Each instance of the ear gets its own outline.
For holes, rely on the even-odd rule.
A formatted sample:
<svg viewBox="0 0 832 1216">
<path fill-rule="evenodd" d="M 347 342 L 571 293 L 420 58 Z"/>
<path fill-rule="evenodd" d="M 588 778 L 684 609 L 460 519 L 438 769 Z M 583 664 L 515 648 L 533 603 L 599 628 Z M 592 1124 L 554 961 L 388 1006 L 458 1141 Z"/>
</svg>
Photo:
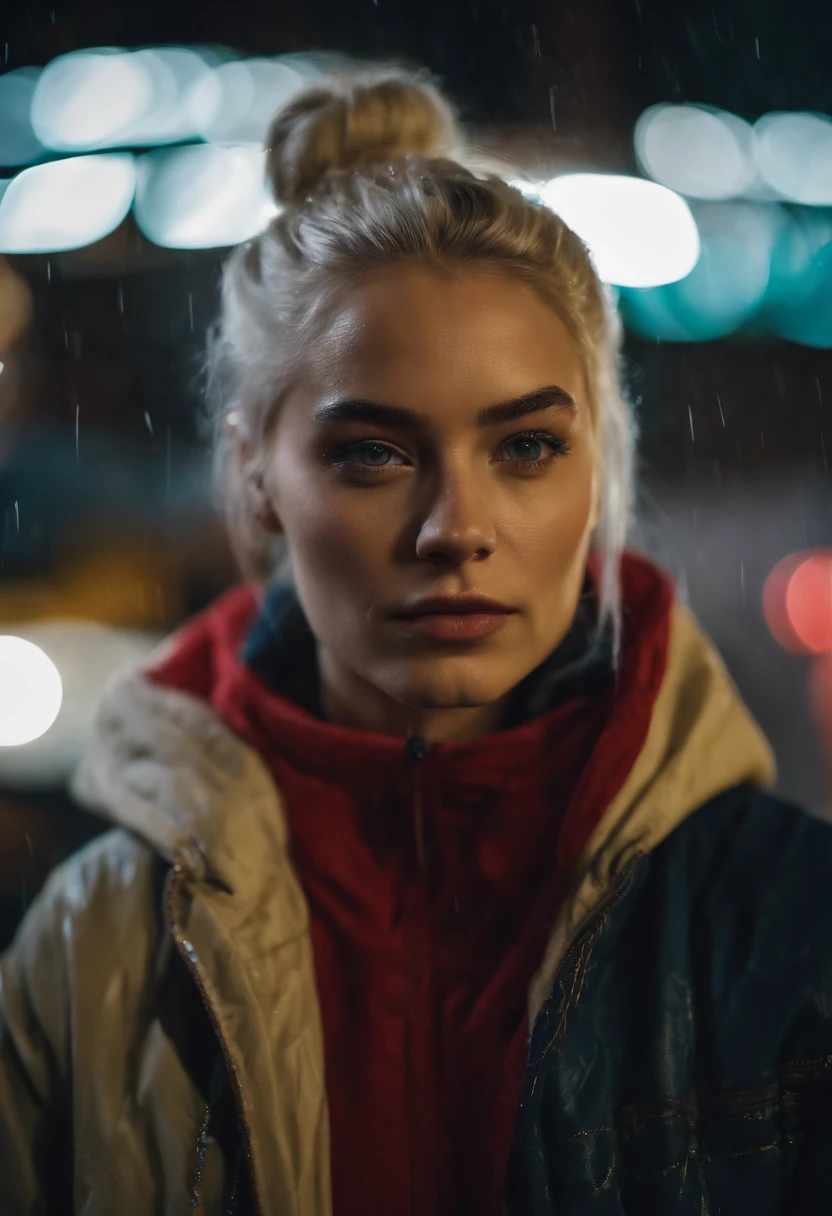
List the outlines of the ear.
<svg viewBox="0 0 832 1216">
<path fill-rule="evenodd" d="M 226 435 L 231 446 L 230 458 L 234 463 L 236 475 L 239 479 L 253 514 L 259 525 L 266 531 L 276 535 L 282 534 L 283 528 L 266 484 L 262 463 L 254 449 L 250 434 L 238 413 L 234 412 L 225 418 L 224 424 Z"/>
<path fill-rule="evenodd" d="M 271 497 L 265 484 L 262 471 L 251 475 L 249 483 L 253 501 L 254 513 L 256 519 L 261 528 L 274 535 L 280 535 L 283 531 L 282 524 L 278 515 Z"/>
</svg>

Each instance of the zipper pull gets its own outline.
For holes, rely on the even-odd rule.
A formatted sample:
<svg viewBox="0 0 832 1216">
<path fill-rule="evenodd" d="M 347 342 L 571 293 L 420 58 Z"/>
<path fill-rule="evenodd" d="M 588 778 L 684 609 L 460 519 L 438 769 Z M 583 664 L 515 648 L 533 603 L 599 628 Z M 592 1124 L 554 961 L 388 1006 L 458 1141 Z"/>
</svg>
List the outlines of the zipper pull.
<svg viewBox="0 0 832 1216">
<path fill-rule="evenodd" d="M 421 736 L 412 735 L 407 737 L 405 741 L 404 752 L 406 762 L 410 765 L 414 765 L 421 762 L 425 759 L 427 752 L 427 741 Z"/>
</svg>

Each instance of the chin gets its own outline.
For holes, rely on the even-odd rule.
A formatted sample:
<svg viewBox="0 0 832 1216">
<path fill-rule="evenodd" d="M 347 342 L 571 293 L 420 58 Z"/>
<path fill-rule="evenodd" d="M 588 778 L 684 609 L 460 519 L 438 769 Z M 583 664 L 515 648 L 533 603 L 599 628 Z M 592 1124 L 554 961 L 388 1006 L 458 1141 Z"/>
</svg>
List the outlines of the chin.
<svg viewBox="0 0 832 1216">
<path fill-rule="evenodd" d="M 428 663 L 403 665 L 403 669 L 386 673 L 387 678 L 379 682 L 389 696 L 411 709 L 448 709 L 481 708 L 499 701 L 523 677 L 524 671 L 512 676 L 504 670 L 497 671 L 493 662 L 434 658 Z"/>
</svg>

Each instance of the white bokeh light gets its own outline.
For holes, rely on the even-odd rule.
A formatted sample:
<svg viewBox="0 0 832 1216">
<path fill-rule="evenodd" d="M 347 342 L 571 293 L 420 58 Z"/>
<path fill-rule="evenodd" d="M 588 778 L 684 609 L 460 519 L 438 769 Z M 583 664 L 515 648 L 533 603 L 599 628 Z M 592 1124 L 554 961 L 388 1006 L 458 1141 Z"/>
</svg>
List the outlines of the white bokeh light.
<svg viewBox="0 0 832 1216">
<path fill-rule="evenodd" d="M 198 52 L 185 47 L 158 47 L 129 52 L 109 48 L 71 53 L 53 60 L 44 70 L 34 92 L 31 113 L 33 127 L 43 143 L 54 150 L 68 152 L 95 151 L 108 148 L 171 143 L 197 135 L 189 109 L 191 96 L 212 71 Z"/>
<path fill-rule="evenodd" d="M 52 725 L 45 733 L 20 746 L 0 748 L 0 781 L 17 789 L 54 787 L 68 779 L 88 744 L 102 695 L 110 681 L 140 666 L 160 641 L 156 634 L 111 628 L 92 621 L 76 620 L 48 620 L 14 626 L 17 639 L 50 657 L 59 670 L 63 688 L 63 699 Z M 2 661 L 0 661 L 0 690 L 5 690 Z"/>
<path fill-rule="evenodd" d="M 760 176 L 781 197 L 805 205 L 832 206 L 832 119 L 825 115 L 793 112 L 765 114 L 754 126 L 753 153 Z"/>
<path fill-rule="evenodd" d="M 135 51 L 133 56 L 147 72 L 152 84 L 152 99 L 150 105 L 136 121 L 120 132 L 112 142 L 131 146 L 164 144 L 192 138 L 197 134 L 189 110 L 189 100 L 192 93 L 211 72 L 201 55 L 190 49 L 181 47 L 159 47 L 151 50 Z"/>
<path fill-rule="evenodd" d="M 264 182 L 264 153 L 256 146 L 226 148 L 213 145 L 199 145 L 174 150 L 151 153 L 139 159 L 135 212 L 137 222 L 146 236 L 157 245 L 172 248 L 207 248 L 233 246 L 262 231 L 277 210 Z"/>
<path fill-rule="evenodd" d="M 557 177 L 538 187 L 541 200 L 559 214 L 587 245 L 599 275 L 606 282 L 621 287 L 651 287 L 673 282 L 685 277 L 695 267 L 700 251 L 699 232 L 690 209 L 681 197 L 665 187 L 643 179 L 613 175 L 582 173 Z"/>
<path fill-rule="evenodd" d="M 187 104 L 190 118 L 196 132 L 206 141 L 223 144 L 262 143 L 273 115 L 294 93 L 309 81 L 297 70 L 282 60 L 251 59 L 219 65 L 203 76 L 190 91 Z"/>
<path fill-rule="evenodd" d="M 136 179 L 134 160 L 129 154 L 79 156 L 35 166 L 24 171 L 11 181 L 0 199 L 0 253 L 49 253 L 81 248 L 104 238 L 124 220 L 132 204 Z"/>
<path fill-rule="evenodd" d="M 0 635 L 0 747 L 12 747 L 27 744 L 45 734 L 58 716 L 63 696 L 61 677 L 55 665 L 42 649 L 31 642 L 13 635 Z"/>
<path fill-rule="evenodd" d="M 117 145 L 123 133 L 142 119 L 154 104 L 154 80 L 146 57 L 115 50 L 99 50 L 74 53 L 56 58 L 45 67 L 38 82 L 32 102 L 31 118 L 35 133 L 43 144 L 57 151 L 69 152 L 90 150 Z"/>
<path fill-rule="evenodd" d="M 725 200 L 743 195 L 754 183 L 756 174 L 752 152 L 752 128 L 736 115 L 699 106 L 659 104 L 651 107 L 642 114 L 636 124 L 634 140 L 637 157 L 642 168 L 654 180 L 683 195 L 704 200 Z"/>
</svg>

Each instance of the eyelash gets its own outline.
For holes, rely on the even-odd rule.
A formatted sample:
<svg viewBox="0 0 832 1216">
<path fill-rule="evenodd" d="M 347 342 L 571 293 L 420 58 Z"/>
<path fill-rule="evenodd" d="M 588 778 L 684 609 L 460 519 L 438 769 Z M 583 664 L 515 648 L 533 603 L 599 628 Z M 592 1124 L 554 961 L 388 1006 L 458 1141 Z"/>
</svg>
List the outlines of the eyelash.
<svg viewBox="0 0 832 1216">
<path fill-rule="evenodd" d="M 549 455 L 534 461 L 503 461 L 526 470 L 538 471 L 548 466 L 556 460 L 570 453 L 570 445 L 567 441 L 544 430 L 531 430 L 517 433 L 505 440 L 503 447 L 518 440 L 529 439 L 548 446 L 551 450 Z M 377 476 L 385 473 L 392 467 L 407 467 L 386 465 L 374 466 L 355 464 L 346 459 L 348 453 L 367 445 L 374 445 L 401 455 L 393 445 L 381 440 L 367 439 L 353 442 L 326 455 L 333 465 L 349 466 L 351 471 L 357 471 L 359 476 Z"/>
</svg>

